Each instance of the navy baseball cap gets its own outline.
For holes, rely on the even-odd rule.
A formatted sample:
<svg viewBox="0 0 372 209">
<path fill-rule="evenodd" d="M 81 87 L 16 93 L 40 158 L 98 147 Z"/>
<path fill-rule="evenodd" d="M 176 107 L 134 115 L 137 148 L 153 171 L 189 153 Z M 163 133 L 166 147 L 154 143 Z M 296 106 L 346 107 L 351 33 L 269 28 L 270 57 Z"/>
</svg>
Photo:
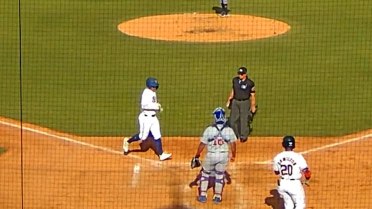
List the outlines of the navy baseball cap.
<svg viewBox="0 0 372 209">
<path fill-rule="evenodd" d="M 245 67 L 240 67 L 237 72 L 239 74 L 246 74 L 247 72 L 247 68 Z"/>
</svg>

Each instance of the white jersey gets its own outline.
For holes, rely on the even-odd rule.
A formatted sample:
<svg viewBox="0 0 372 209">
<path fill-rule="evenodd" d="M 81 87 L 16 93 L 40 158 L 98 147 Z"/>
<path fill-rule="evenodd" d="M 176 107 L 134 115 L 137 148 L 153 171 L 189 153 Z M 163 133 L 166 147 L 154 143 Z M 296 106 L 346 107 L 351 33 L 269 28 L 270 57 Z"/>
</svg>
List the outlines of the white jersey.
<svg viewBox="0 0 372 209">
<path fill-rule="evenodd" d="M 273 170 L 279 172 L 281 179 L 290 180 L 297 180 L 301 179 L 302 175 L 302 170 L 308 167 L 306 161 L 302 155 L 293 151 L 284 151 L 275 156 L 273 164 Z"/>
<path fill-rule="evenodd" d="M 139 136 L 141 140 L 145 140 L 148 136 L 150 132 L 151 132 L 153 136 L 156 140 L 161 138 L 161 134 L 159 121 L 156 115 L 160 108 L 160 106 L 157 100 L 157 96 L 155 92 L 148 88 L 145 88 L 142 94 L 141 101 L 141 108 L 142 112 L 140 113 L 138 118 L 140 127 L 140 131 Z"/>
<path fill-rule="evenodd" d="M 218 129 L 214 126 L 208 126 L 205 130 L 202 137 L 201 138 L 201 142 L 207 145 L 208 152 L 214 153 L 223 152 L 228 152 L 229 150 L 229 146 L 228 144 L 236 141 L 237 139 L 235 134 L 232 128 L 228 127 L 223 127 L 223 125 L 217 125 Z"/>
<path fill-rule="evenodd" d="M 157 110 L 158 112 L 160 107 L 157 99 L 157 97 L 156 92 L 155 92 L 148 88 L 145 88 L 142 94 L 141 101 L 141 107 L 142 111 L 146 114 L 153 115 L 155 115 Z"/>
</svg>

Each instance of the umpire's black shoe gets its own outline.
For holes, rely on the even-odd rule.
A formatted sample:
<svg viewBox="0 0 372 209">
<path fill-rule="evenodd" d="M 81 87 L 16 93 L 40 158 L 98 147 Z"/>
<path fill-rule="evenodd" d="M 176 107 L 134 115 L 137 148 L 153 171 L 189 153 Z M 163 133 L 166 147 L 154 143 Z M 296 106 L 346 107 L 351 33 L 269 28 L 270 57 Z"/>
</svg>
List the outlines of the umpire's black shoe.
<svg viewBox="0 0 372 209">
<path fill-rule="evenodd" d="M 248 137 L 244 138 L 240 138 L 240 142 L 244 143 L 245 142 L 248 140 Z"/>
</svg>

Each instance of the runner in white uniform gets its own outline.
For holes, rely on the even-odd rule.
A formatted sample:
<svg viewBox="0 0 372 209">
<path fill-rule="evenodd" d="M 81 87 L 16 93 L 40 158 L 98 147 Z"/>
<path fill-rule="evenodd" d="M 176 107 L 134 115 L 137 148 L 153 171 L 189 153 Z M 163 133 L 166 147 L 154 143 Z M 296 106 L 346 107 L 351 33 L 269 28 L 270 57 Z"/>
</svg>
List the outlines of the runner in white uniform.
<svg viewBox="0 0 372 209">
<path fill-rule="evenodd" d="M 311 173 L 306 162 L 306 161 L 302 155 L 293 151 L 295 147 L 295 140 L 293 136 L 285 136 L 282 142 L 282 146 L 286 150 L 276 155 L 273 161 L 273 169 L 276 175 L 279 175 L 278 186 L 278 192 L 284 200 L 285 209 L 304 209 L 306 205 L 305 202 L 305 194 L 301 179 L 304 174 L 305 179 L 309 180 L 311 176 Z"/>
<path fill-rule="evenodd" d="M 198 148 L 195 158 L 199 158 L 204 148 L 207 147 L 208 151 L 203 162 L 202 176 L 200 181 L 199 188 L 200 193 L 198 197 L 198 201 L 203 203 L 207 201 L 207 191 L 209 182 L 209 178 L 212 172 L 216 173 L 215 174 L 215 178 L 214 193 L 213 202 L 217 204 L 222 201 L 222 194 L 224 183 L 225 173 L 227 165 L 229 161 L 229 148 L 231 148 L 231 156 L 230 160 L 232 163 L 235 159 L 236 153 L 236 142 L 237 138 L 232 128 L 226 126 L 225 112 L 223 108 L 219 107 L 213 111 L 214 119 L 214 125 L 209 126 L 205 129 Z"/>
<path fill-rule="evenodd" d="M 142 151 L 147 151 L 150 147 L 158 155 L 160 160 L 165 160 L 171 157 L 171 154 L 163 152 L 161 137 L 160 126 L 156 113 L 162 111 L 161 105 L 158 103 L 157 99 L 156 92 L 159 86 L 157 79 L 151 77 L 146 80 L 146 87 L 142 93 L 141 102 L 141 108 L 142 112 L 140 113 L 138 118 L 140 129 L 139 133 L 135 134 L 130 138 L 125 137 L 123 141 L 123 151 L 125 155 L 129 154 L 129 144 L 133 142 L 141 140 L 140 146 Z M 151 139 L 152 140 L 148 139 L 149 135 L 152 136 Z"/>
</svg>

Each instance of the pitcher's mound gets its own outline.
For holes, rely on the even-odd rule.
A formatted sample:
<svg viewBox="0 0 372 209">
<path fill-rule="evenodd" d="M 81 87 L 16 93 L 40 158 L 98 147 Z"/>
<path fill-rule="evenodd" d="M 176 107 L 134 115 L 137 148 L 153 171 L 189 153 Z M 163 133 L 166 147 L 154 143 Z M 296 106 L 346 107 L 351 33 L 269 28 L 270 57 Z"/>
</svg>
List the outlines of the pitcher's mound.
<svg viewBox="0 0 372 209">
<path fill-rule="evenodd" d="M 287 23 L 272 19 L 254 16 L 244 15 L 235 15 L 235 14 L 225 17 L 220 17 L 215 14 L 200 14 L 195 13 L 191 14 L 179 14 L 152 16 L 142 17 L 124 22 L 118 25 L 118 29 L 123 33 L 128 35 L 133 36 L 157 40 L 195 42 L 224 42 L 252 40 L 271 37 L 281 35 L 288 31 L 290 27 Z"/>
</svg>

